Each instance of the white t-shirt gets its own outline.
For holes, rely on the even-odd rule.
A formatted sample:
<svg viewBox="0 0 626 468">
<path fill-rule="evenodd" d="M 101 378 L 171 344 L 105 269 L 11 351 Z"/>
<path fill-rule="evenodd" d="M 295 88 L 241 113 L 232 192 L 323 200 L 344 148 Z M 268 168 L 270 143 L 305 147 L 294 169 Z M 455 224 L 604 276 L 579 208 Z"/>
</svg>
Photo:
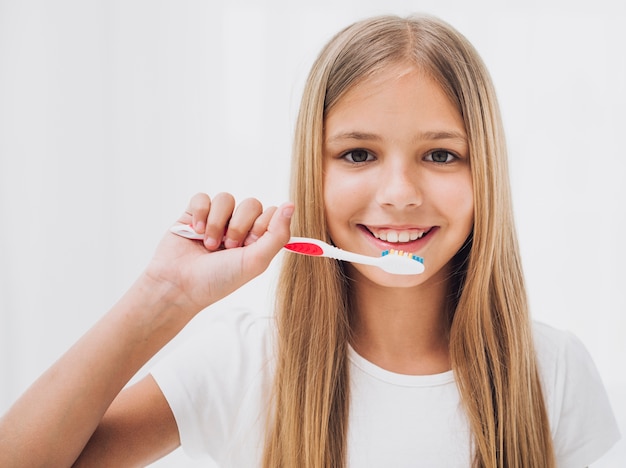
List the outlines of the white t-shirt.
<svg viewBox="0 0 626 468">
<path fill-rule="evenodd" d="M 206 327 L 159 362 L 151 372 L 171 407 L 177 423 L 183 448 L 191 456 L 209 454 L 220 466 L 249 468 L 260 465 L 274 369 L 273 319 L 242 311 L 214 314 Z M 452 371 L 434 375 L 414 376 L 391 373 L 369 362 L 350 349 L 350 410 L 348 436 L 348 465 L 352 468 L 391 466 L 395 467 L 464 468 L 471 466 L 470 434 Z M 595 461 L 619 439 L 619 431 L 598 373 L 586 349 L 573 335 L 536 322 L 534 329 L 537 353 L 557 459 L 559 468 L 581 468 Z"/>
</svg>

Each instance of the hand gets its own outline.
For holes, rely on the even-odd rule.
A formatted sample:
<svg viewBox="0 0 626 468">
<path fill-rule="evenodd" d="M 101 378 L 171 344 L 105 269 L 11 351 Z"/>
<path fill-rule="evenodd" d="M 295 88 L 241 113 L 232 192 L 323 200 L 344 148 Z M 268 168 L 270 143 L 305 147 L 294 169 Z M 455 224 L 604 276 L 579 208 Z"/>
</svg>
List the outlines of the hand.
<svg viewBox="0 0 626 468">
<path fill-rule="evenodd" d="M 177 222 L 192 225 L 195 231 L 204 234 L 204 241 L 193 241 L 168 232 L 162 240 L 146 272 L 152 280 L 168 289 L 168 297 L 180 307 L 192 314 L 223 298 L 263 272 L 290 237 L 290 219 L 294 209 L 291 203 L 284 204 L 280 208 L 270 207 L 264 210 L 261 203 L 255 199 L 247 199 L 236 206 L 233 196 L 222 192 L 211 200 L 207 194 L 197 194 L 191 200 L 187 209 Z"/>
</svg>

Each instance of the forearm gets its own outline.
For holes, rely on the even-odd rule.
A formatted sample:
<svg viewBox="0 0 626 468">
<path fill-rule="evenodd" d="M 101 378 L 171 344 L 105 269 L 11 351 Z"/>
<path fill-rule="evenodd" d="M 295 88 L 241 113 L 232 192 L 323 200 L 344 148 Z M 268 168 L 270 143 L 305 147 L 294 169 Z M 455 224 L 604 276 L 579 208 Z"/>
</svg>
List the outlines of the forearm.
<svg viewBox="0 0 626 468">
<path fill-rule="evenodd" d="M 265 270 L 271 261 L 289 239 L 289 225 L 294 205 L 285 203 L 280 209 L 271 208 L 264 211 L 258 202 L 243 202 L 238 210 L 234 211 L 234 198 L 229 195 L 217 196 L 212 203 L 206 195 L 194 196 L 187 211 L 178 221 L 187 225 L 194 220 L 206 226 L 206 236 L 221 235 L 226 232 L 223 247 L 210 242 L 208 237 L 202 242 L 193 242 L 170 233 L 164 236 L 144 274 L 111 310 L 56 363 L 31 386 L 0 421 L 0 467 L 44 466 L 71 466 L 80 454 L 101 421 L 107 409 L 132 376 L 160 349 L 169 341 L 202 309 L 220 300 Z M 171 446 L 174 423 L 170 410 L 166 408 L 159 413 L 167 428 L 166 437 L 156 433 L 157 443 L 137 433 L 135 444 L 140 445 L 147 441 L 146 456 L 158 452 L 161 437 Z M 155 434 L 154 426 L 149 418 L 142 418 L 146 434 Z M 140 395 L 128 404 L 127 408 L 139 407 L 143 403 Z M 166 403 L 159 390 L 152 387 L 157 403 Z M 151 414 L 152 408 L 144 408 L 143 414 Z M 91 446 L 98 445 L 97 433 Z M 119 433 L 117 426 L 112 432 Z"/>
<path fill-rule="evenodd" d="M 165 291 L 162 286 L 153 284 L 147 276 L 142 276 L 138 281 L 106 315 L 45 373 L 31 387 L 13 406 L 0 421 L 0 466 L 37 466 L 44 463 L 51 466 L 69 466 L 78 456 L 101 420 L 103 415 L 113 400 L 134 374 L 161 348 L 184 327 L 193 314 L 188 311 L 177 310 L 169 291 Z"/>
</svg>

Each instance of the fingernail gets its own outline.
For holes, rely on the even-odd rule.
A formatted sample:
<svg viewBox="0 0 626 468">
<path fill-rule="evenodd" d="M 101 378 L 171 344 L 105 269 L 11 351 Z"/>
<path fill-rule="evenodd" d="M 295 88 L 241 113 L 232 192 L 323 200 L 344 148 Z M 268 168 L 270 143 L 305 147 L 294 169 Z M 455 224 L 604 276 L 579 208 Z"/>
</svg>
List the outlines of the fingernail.
<svg viewBox="0 0 626 468">
<path fill-rule="evenodd" d="M 224 242 L 224 247 L 227 249 L 234 248 L 238 247 L 239 243 L 235 241 L 230 239 L 225 239 Z"/>
<path fill-rule="evenodd" d="M 294 212 L 294 206 L 290 204 L 291 205 L 284 206 L 281 211 L 281 213 L 284 217 L 289 218 L 291 218 Z"/>
<path fill-rule="evenodd" d="M 248 245 L 249 244 L 257 241 L 259 237 L 259 236 L 256 235 L 250 232 L 244 241 L 244 245 Z"/>
<path fill-rule="evenodd" d="M 204 243 L 207 248 L 212 249 L 217 247 L 218 245 L 218 241 L 215 239 L 210 237 L 206 239 L 205 239 Z"/>
<path fill-rule="evenodd" d="M 195 223 L 195 225 L 194 230 L 198 233 L 203 233 L 205 229 L 205 223 L 201 221 L 199 221 Z"/>
</svg>

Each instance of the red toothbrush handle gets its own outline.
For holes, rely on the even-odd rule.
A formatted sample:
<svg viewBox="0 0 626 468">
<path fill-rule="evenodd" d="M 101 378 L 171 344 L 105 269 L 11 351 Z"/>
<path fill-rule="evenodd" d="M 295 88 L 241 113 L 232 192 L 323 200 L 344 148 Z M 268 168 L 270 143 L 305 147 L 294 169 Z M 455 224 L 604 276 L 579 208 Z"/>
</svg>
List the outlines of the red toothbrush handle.
<svg viewBox="0 0 626 468">
<path fill-rule="evenodd" d="M 306 255 L 315 256 L 319 256 L 323 255 L 323 249 L 317 245 L 311 243 L 297 242 L 292 242 L 294 243 L 289 243 L 284 246 L 284 248 L 289 250 L 295 252 Z"/>
</svg>

